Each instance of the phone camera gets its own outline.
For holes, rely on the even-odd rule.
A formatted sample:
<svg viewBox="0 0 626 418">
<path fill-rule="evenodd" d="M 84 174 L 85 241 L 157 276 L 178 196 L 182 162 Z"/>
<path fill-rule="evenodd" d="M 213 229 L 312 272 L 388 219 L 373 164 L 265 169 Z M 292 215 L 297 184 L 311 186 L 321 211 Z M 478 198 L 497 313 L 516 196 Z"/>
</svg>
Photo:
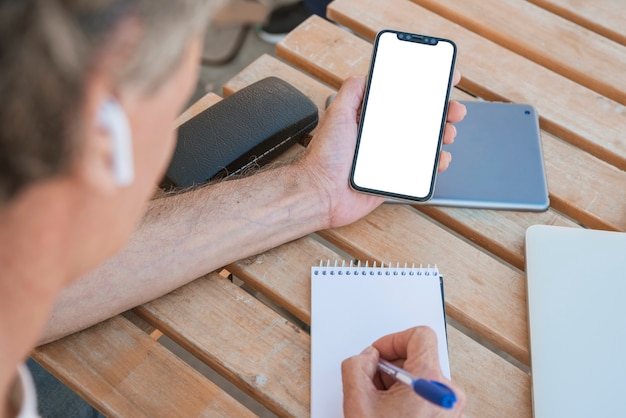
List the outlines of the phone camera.
<svg viewBox="0 0 626 418">
<path fill-rule="evenodd" d="M 402 40 L 403 38 L 404 40 L 404 34 L 400 33 L 398 34 L 398 38 Z"/>
</svg>

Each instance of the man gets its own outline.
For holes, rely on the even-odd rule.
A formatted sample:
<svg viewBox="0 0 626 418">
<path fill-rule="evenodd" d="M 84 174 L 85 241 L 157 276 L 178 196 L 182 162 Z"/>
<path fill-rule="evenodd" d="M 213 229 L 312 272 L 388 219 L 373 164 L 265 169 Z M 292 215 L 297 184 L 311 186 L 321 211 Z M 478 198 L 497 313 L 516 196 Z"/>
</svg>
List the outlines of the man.
<svg viewBox="0 0 626 418">
<path fill-rule="evenodd" d="M 0 88 L 4 101 L 0 111 L 0 265 L 4 266 L 0 272 L 0 417 L 28 410 L 28 405 L 11 397 L 17 387 L 29 394 L 28 377 L 21 365 L 34 345 L 60 338 L 164 294 L 214 269 L 317 230 L 345 225 L 360 218 L 382 203 L 383 199 L 353 192 L 346 181 L 356 140 L 357 114 L 363 94 L 363 79 L 348 80 L 321 122 L 306 152 L 297 161 L 246 178 L 224 182 L 184 194 L 149 200 L 171 156 L 175 138 L 172 124 L 190 94 L 197 75 L 203 27 L 216 2 L 185 0 L 33 0 L 28 2 L 0 0 Z M 451 103 L 449 122 L 459 121 L 465 112 L 461 104 Z M 455 130 L 447 126 L 446 142 L 453 140 Z M 444 152 L 440 166 L 447 167 L 450 157 Z"/>
</svg>

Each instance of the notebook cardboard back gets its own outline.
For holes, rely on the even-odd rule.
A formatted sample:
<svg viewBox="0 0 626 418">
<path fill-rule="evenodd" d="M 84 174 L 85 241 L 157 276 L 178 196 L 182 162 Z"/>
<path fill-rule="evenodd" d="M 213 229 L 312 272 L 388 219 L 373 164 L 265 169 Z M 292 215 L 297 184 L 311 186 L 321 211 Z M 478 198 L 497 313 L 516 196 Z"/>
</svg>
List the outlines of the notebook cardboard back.
<svg viewBox="0 0 626 418">
<path fill-rule="evenodd" d="M 626 417 L 626 404 L 623 400 L 626 372 L 626 233 L 540 225 L 530 227 L 526 234 L 526 256 L 533 406 L 535 418 L 562 417 Z"/>
</svg>

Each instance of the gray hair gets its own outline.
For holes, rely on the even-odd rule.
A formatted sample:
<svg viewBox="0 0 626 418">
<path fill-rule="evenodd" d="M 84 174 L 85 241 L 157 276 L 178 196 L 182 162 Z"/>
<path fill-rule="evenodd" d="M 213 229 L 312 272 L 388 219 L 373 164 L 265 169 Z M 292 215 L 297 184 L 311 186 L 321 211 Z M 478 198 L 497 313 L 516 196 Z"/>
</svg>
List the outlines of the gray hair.
<svg viewBox="0 0 626 418">
<path fill-rule="evenodd" d="M 208 0 L 0 0 L 0 106 L 0 207 L 32 182 L 62 173 L 80 150 L 80 114 L 87 76 L 98 64 L 98 60 L 107 49 L 119 56 L 122 63 L 112 76 L 119 87 L 139 89 L 143 94 L 150 94 L 176 68 L 191 37 L 202 30 L 208 22 L 210 14 L 221 2 Z M 129 39 L 116 39 L 117 28 L 128 22 L 138 29 Z"/>
</svg>

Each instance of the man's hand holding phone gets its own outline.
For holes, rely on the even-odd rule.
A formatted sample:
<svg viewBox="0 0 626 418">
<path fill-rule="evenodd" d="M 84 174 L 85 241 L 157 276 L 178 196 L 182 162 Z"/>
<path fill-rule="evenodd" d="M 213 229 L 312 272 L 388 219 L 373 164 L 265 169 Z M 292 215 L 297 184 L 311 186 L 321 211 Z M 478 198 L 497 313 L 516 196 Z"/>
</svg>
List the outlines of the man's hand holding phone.
<svg viewBox="0 0 626 418">
<path fill-rule="evenodd" d="M 328 209 L 328 216 L 321 224 L 320 229 L 332 228 L 347 225 L 364 216 L 385 201 L 384 197 L 356 192 L 349 186 L 350 165 L 354 152 L 360 117 L 360 111 L 364 94 L 365 78 L 355 76 L 346 80 L 337 94 L 328 101 L 326 111 L 314 133 L 311 141 L 297 164 L 296 171 L 312 177 L 312 188 L 320 190 L 320 200 L 326 202 Z M 466 112 L 465 106 L 457 102 L 450 101 L 443 142 L 447 144 L 455 141 L 456 129 L 451 125 L 462 120 Z M 451 161 L 448 152 L 442 152 L 439 167 L 444 170 Z M 455 70 L 453 80 L 455 86 L 461 79 L 461 73 Z"/>
</svg>

